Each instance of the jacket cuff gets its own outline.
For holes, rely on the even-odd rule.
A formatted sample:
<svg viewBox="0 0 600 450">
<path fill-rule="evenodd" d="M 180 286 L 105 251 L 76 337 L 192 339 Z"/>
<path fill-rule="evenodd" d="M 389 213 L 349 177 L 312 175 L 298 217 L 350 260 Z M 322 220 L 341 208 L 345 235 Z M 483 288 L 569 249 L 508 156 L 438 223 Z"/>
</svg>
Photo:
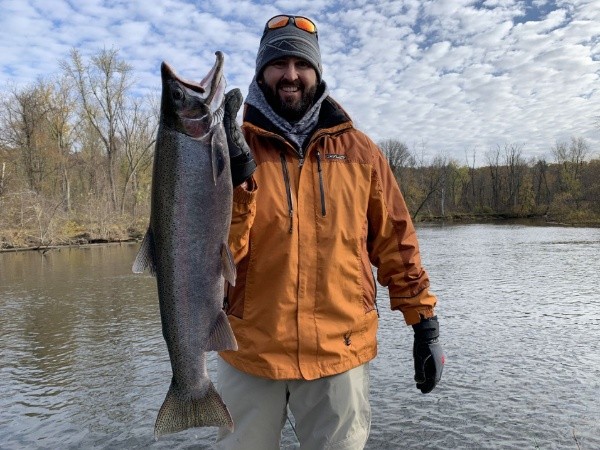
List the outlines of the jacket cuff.
<svg viewBox="0 0 600 450">
<path fill-rule="evenodd" d="M 432 318 L 435 314 L 434 309 L 437 303 L 437 298 L 427 289 L 425 289 L 413 297 L 391 297 L 390 300 L 392 310 L 400 310 L 403 314 L 405 321 L 407 325 L 412 325 L 420 322 L 422 318 Z"/>
<path fill-rule="evenodd" d="M 240 204 L 247 204 L 251 203 L 254 199 L 256 195 L 257 185 L 252 177 L 246 180 L 247 186 L 243 188 L 243 184 L 233 189 L 233 202 Z"/>
<path fill-rule="evenodd" d="M 433 309 L 423 309 L 421 310 L 412 310 L 403 312 L 404 318 L 406 325 L 414 325 L 420 322 L 422 318 L 430 318 L 436 315 Z"/>
</svg>

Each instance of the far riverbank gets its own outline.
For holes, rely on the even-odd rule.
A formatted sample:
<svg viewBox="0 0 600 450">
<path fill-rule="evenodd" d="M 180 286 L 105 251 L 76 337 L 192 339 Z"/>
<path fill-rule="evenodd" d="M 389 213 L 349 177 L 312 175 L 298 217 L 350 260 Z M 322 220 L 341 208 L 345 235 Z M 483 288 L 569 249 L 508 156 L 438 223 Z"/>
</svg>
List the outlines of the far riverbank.
<svg viewBox="0 0 600 450">
<path fill-rule="evenodd" d="M 0 252 L 35 251 L 46 252 L 53 249 L 113 244 L 135 243 L 141 241 L 146 231 L 147 221 L 138 220 L 136 224 L 115 224 L 101 228 L 77 226 L 73 228 L 63 227 L 61 232 L 48 232 L 41 236 L 36 235 L 36 230 L 16 229 L 0 230 Z M 600 219 L 570 220 L 562 220 L 545 216 L 522 216 L 495 214 L 454 214 L 445 216 L 420 216 L 414 220 L 416 225 L 437 224 L 443 225 L 472 224 L 492 224 L 521 225 L 545 227 L 589 227 L 596 228 L 600 227 Z"/>
</svg>

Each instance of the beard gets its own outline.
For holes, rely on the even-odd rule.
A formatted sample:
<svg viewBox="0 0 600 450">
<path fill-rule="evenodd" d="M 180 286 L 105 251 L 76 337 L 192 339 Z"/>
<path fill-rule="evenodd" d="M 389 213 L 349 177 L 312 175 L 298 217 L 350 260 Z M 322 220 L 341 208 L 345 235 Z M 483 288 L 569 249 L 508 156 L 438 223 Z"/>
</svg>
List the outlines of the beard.
<svg viewBox="0 0 600 450">
<path fill-rule="evenodd" d="M 299 80 L 292 81 L 294 82 L 280 80 L 273 88 L 263 83 L 259 83 L 262 89 L 268 103 L 278 115 L 290 122 L 297 122 L 304 116 L 313 103 L 317 88 L 316 84 L 308 88 Z M 301 91 L 301 98 L 298 100 L 287 100 L 279 96 L 277 92 L 282 88 L 291 86 L 296 87 Z"/>
</svg>

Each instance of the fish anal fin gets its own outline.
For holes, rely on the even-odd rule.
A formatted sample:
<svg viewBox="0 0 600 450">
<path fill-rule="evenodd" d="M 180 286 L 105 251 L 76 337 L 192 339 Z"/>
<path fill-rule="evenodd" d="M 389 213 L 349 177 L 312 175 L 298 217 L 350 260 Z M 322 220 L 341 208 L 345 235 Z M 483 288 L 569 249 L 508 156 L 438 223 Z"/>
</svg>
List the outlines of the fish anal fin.
<svg viewBox="0 0 600 450">
<path fill-rule="evenodd" d="M 157 440 L 161 435 L 182 431 L 189 428 L 210 426 L 223 427 L 233 430 L 233 421 L 227 408 L 211 381 L 207 379 L 200 389 L 190 392 L 179 392 L 172 383 L 158 414 L 154 429 L 154 436 Z"/>
<path fill-rule="evenodd" d="M 236 268 L 233 256 L 231 253 L 229 246 L 224 242 L 221 247 L 221 252 L 222 270 L 223 276 L 230 285 L 235 286 L 236 274 Z"/>
<path fill-rule="evenodd" d="M 151 229 L 149 227 L 143 239 L 133 264 L 132 269 L 133 273 L 143 273 L 145 269 L 148 269 L 152 275 L 156 275 L 156 268 L 154 256 L 154 241 Z"/>
<path fill-rule="evenodd" d="M 218 315 L 205 347 L 205 351 L 213 351 L 236 350 L 238 349 L 237 342 L 230 324 L 225 312 L 221 310 Z"/>
</svg>

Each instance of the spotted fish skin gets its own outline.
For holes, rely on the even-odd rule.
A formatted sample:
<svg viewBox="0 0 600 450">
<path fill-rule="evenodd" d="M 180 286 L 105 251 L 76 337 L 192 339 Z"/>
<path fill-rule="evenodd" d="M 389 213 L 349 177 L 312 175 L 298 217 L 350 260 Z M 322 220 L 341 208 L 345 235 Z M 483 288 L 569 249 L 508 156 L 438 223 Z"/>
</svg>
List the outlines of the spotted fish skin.
<svg viewBox="0 0 600 450">
<path fill-rule="evenodd" d="M 223 54 L 217 51 L 215 65 L 206 77 L 199 83 L 182 80 L 164 61 L 161 66 L 162 89 L 160 121 L 154 158 L 150 224 L 132 268 L 136 274 L 147 269 L 156 276 L 163 335 L 168 349 L 173 375 L 165 401 L 159 411 L 154 430 L 155 437 L 193 427 L 214 426 L 234 428 L 231 416 L 207 374 L 205 351 L 237 350 L 237 343 L 222 307 L 225 280 L 233 284 L 235 280 L 235 267 L 227 242 L 231 217 L 232 187 L 226 138 L 222 122 L 225 81 L 223 75 Z"/>
</svg>

